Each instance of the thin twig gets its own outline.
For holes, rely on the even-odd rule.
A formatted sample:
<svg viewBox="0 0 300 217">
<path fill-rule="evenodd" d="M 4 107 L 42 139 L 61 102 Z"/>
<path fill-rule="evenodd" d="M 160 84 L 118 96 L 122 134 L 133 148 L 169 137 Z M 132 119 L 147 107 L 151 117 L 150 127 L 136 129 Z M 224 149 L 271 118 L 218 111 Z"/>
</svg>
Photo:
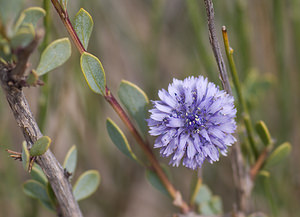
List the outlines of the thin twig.
<svg viewBox="0 0 300 217">
<path fill-rule="evenodd" d="M 250 176 L 253 181 L 254 181 L 258 173 L 264 164 L 268 155 L 269 151 L 270 151 L 269 147 L 266 147 L 261 153 L 258 158 L 256 162 L 252 167 L 250 171 Z"/>
<path fill-rule="evenodd" d="M 141 136 L 138 132 L 126 113 L 115 98 L 107 86 L 106 88 L 106 92 L 104 96 L 106 100 L 113 108 L 127 127 L 137 142 L 145 153 L 147 157 L 150 162 L 151 166 L 162 182 L 173 199 L 173 204 L 181 209 L 182 213 L 187 213 L 190 209 L 188 205 L 182 198 L 181 194 L 173 185 L 169 180 L 166 175 L 163 171 L 160 165 L 152 151 L 148 143 L 143 140 Z M 80 54 L 81 54 L 87 51 L 83 46 L 78 37 L 76 32 L 73 27 L 69 19 L 68 13 L 61 6 L 57 0 L 51 0 L 53 5 L 55 8 L 72 39 Z"/>
<path fill-rule="evenodd" d="M 237 189 L 237 200 L 238 212 L 241 213 L 245 212 L 247 208 L 247 203 L 249 192 L 249 185 L 253 185 L 249 181 L 248 175 L 245 168 L 239 142 L 232 146 L 231 155 L 233 173 L 235 185 Z M 225 65 L 220 48 L 220 46 L 215 32 L 214 15 L 214 10 L 212 0 L 204 0 L 205 5 L 207 14 L 208 27 L 209 33 L 209 38 L 212 48 L 219 70 L 222 83 L 224 89 L 228 94 L 232 95 L 232 91 L 230 85 L 227 72 Z"/>
<path fill-rule="evenodd" d="M 159 177 L 165 185 L 172 198 L 175 199 L 178 197 L 178 193 L 171 183 L 169 181 L 158 162 L 148 144 L 142 138 L 132 123 L 127 115 L 113 95 L 112 95 L 110 91 L 106 86 L 106 91 L 105 98 L 113 108 L 117 114 L 118 114 L 138 143 L 145 153 L 149 160 L 153 168 Z"/>
<path fill-rule="evenodd" d="M 211 44 L 214 55 L 217 62 L 218 67 L 220 74 L 221 81 L 224 89 L 228 94 L 232 95 L 232 91 L 230 85 L 226 68 L 221 52 L 219 43 L 217 37 L 216 38 L 214 19 L 214 11 L 213 4 L 211 0 L 204 0 L 205 5 L 207 14 L 208 27 L 210 44 Z"/>
<path fill-rule="evenodd" d="M 68 15 L 67 11 L 66 11 L 62 8 L 60 2 L 56 0 L 51 0 L 52 3 L 57 12 L 66 28 L 72 39 L 72 40 L 79 51 L 80 53 L 81 54 L 87 50 L 83 47 L 83 46 L 77 34 L 72 25 Z"/>
<path fill-rule="evenodd" d="M 16 81 L 23 77 L 25 72 L 27 68 L 28 60 L 33 51 L 35 50 L 37 46 L 39 41 L 42 37 L 43 33 L 41 32 L 36 32 L 35 38 L 33 40 L 29 45 L 23 48 L 19 48 L 16 52 L 17 59 L 17 63 L 15 67 L 12 71 L 11 74 L 11 78 Z"/>
</svg>

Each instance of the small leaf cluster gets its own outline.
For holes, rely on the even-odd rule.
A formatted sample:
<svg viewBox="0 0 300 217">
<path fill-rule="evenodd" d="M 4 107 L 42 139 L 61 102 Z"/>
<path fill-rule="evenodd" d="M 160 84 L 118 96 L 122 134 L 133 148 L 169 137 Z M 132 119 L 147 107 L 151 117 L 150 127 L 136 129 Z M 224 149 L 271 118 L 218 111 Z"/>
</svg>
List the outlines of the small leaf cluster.
<svg viewBox="0 0 300 217">
<path fill-rule="evenodd" d="M 80 61 L 81 69 L 88 84 L 91 90 L 96 93 L 101 95 L 105 95 L 106 79 L 105 72 L 101 62 L 97 57 L 92 54 L 87 52 L 88 44 L 93 28 L 93 21 L 91 16 L 85 9 L 81 8 L 76 15 L 73 23 L 75 32 L 81 43 L 83 47 L 84 51 L 81 55 Z"/>
<path fill-rule="evenodd" d="M 273 167 L 281 163 L 284 159 L 288 157 L 291 151 L 291 145 L 289 142 L 285 142 L 274 148 L 274 142 L 266 125 L 262 120 L 261 120 L 256 123 L 255 127 L 257 134 L 261 140 L 264 146 L 265 151 L 269 154 L 268 155 L 260 170 L 264 173 L 269 173 L 268 170 L 269 170 Z"/>
<path fill-rule="evenodd" d="M 11 29 L 9 29 L 9 26 L 0 26 L 2 28 L 0 36 L 0 51 L 1 61 L 6 64 L 16 62 L 18 62 L 18 53 L 22 52 L 28 46 L 35 40 L 39 40 L 38 34 L 40 34 L 38 31 L 38 23 L 46 14 L 45 10 L 39 7 L 31 7 L 22 11 Z M 63 38 L 54 41 L 48 45 L 42 53 L 41 57 L 36 69 L 32 69 L 26 79 L 26 81 L 29 86 L 38 84 L 38 77 L 43 75 L 56 68 L 64 63 L 68 60 L 71 55 L 71 46 L 70 42 L 68 38 Z"/>
<path fill-rule="evenodd" d="M 28 149 L 26 140 L 23 142 L 22 147 L 22 152 L 21 157 L 23 165 L 23 167 L 26 171 L 29 170 L 29 171 L 31 170 L 30 165 L 32 161 L 34 158 L 35 157 L 43 155 L 49 148 L 51 143 L 51 139 L 47 136 L 40 137 L 32 146 L 29 151 Z"/>
<path fill-rule="evenodd" d="M 25 194 L 33 198 L 37 199 L 47 208 L 53 211 L 56 211 L 57 202 L 51 186 L 47 179 L 47 178 L 41 169 L 37 164 L 34 164 L 31 173 L 31 179 L 27 181 L 23 184 L 23 190 Z M 100 183 L 100 174 L 95 170 L 88 170 L 79 176 L 79 177 L 75 183 L 73 189 L 73 193 L 76 200 L 79 201 L 84 199 L 88 197 L 94 193 L 98 187 Z M 75 172 L 77 161 L 77 149 L 75 145 L 70 148 L 70 149 L 66 155 L 64 161 L 63 166 L 65 170 L 65 175 L 71 179 Z M 27 150 L 26 148 L 22 150 Z"/>
<path fill-rule="evenodd" d="M 194 205 L 195 203 L 197 213 L 207 216 L 214 215 L 218 215 L 223 213 L 223 210 L 222 201 L 220 197 L 212 194 L 212 193 L 208 186 L 204 184 L 201 184 L 200 188 L 197 189 L 196 196 L 194 200 Z"/>
</svg>

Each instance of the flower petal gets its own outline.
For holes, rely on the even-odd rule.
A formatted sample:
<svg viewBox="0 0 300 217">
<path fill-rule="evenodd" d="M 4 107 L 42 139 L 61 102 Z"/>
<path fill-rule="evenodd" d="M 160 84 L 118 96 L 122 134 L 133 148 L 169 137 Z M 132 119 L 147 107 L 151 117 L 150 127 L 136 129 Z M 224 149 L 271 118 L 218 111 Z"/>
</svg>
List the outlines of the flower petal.
<svg viewBox="0 0 300 217">
<path fill-rule="evenodd" d="M 175 118 L 171 117 L 168 119 L 168 124 L 167 122 L 166 126 L 175 128 L 176 127 L 182 127 L 184 126 L 184 122 L 183 119 L 179 118 Z"/>
</svg>

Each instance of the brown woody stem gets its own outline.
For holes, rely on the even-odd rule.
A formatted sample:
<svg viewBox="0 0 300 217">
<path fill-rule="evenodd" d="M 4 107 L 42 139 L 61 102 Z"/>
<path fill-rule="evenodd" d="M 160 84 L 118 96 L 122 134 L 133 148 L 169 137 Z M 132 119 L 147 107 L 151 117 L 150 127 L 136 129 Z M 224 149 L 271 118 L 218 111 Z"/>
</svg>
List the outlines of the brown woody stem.
<svg viewBox="0 0 300 217">
<path fill-rule="evenodd" d="M 16 120 L 17 124 L 22 131 L 26 141 L 29 146 L 31 146 L 38 139 L 43 136 L 31 112 L 28 104 L 21 87 L 16 86 L 19 80 L 15 81 L 10 77 L 12 76 L 11 72 L 14 68 L 11 66 L 0 63 L 0 82 L 5 95 Z M 64 170 L 50 150 L 41 156 L 37 157 L 36 162 L 40 165 L 48 180 L 54 192 L 57 199 L 58 205 L 58 213 L 61 213 L 65 217 L 82 217 L 82 215 L 77 202 L 74 197 L 72 191 L 72 187 L 67 178 L 64 174 Z M 17 71 L 16 74 L 20 74 Z"/>
</svg>

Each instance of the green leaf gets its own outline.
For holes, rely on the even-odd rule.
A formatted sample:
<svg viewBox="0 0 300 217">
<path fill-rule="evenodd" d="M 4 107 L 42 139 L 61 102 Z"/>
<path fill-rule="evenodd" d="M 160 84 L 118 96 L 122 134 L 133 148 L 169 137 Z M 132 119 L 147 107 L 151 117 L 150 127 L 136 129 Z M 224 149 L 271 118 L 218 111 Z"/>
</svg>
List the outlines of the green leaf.
<svg viewBox="0 0 300 217">
<path fill-rule="evenodd" d="M 26 81 L 28 85 L 32 86 L 36 85 L 38 80 L 38 76 L 35 70 L 31 70 L 30 74 L 28 75 Z"/>
<path fill-rule="evenodd" d="M 33 156 L 39 156 L 44 154 L 48 149 L 51 143 L 51 139 L 47 136 L 44 136 L 40 138 L 35 142 L 30 150 L 30 155 Z"/>
<path fill-rule="evenodd" d="M 276 148 L 267 159 L 264 167 L 267 168 L 269 168 L 279 163 L 290 154 L 291 150 L 291 144 L 289 142 L 285 142 Z"/>
<path fill-rule="evenodd" d="M 56 40 L 46 47 L 46 48 L 42 53 L 40 61 L 36 71 L 39 76 L 41 76 L 54 69 L 61 65 L 67 61 L 71 55 L 71 46 L 70 42 L 68 38 L 64 38 Z"/>
<path fill-rule="evenodd" d="M 52 188 L 49 182 L 48 182 L 46 186 L 46 190 L 48 195 L 48 197 L 50 200 L 52 205 L 56 204 L 56 197 Z"/>
<path fill-rule="evenodd" d="M 34 180 L 40 183 L 45 186 L 46 186 L 48 182 L 47 178 L 40 167 L 36 164 L 35 163 L 32 169 L 30 174 L 33 180 Z"/>
<path fill-rule="evenodd" d="M 23 141 L 22 148 L 22 161 L 23 167 L 25 171 L 28 171 L 30 160 L 30 156 L 29 152 L 27 148 L 27 144 L 26 141 Z"/>
<path fill-rule="evenodd" d="M 77 160 L 77 149 L 75 145 L 73 145 L 69 150 L 66 156 L 64 161 L 63 166 L 68 172 L 72 174 L 71 177 L 74 173 L 76 168 Z"/>
<path fill-rule="evenodd" d="M 76 200 L 78 201 L 84 199 L 88 197 L 95 192 L 98 187 L 100 183 L 100 175 L 98 171 L 94 170 L 91 170 L 84 172 L 78 179 L 76 183 L 73 188 L 73 192 Z"/>
<path fill-rule="evenodd" d="M 31 7 L 26 9 L 21 13 L 21 14 L 18 19 L 18 20 L 15 25 L 14 30 L 15 28 L 15 33 L 22 25 L 27 24 L 32 24 L 35 29 L 36 25 L 40 18 L 42 18 L 46 13 L 44 9 L 39 7 Z"/>
<path fill-rule="evenodd" d="M 270 145 L 271 143 L 272 145 L 272 140 L 268 129 L 266 125 L 263 121 L 259 121 L 257 122 L 255 127 L 258 134 L 262 141 L 266 147 Z"/>
<path fill-rule="evenodd" d="M 46 200 L 47 201 L 43 200 L 39 200 L 44 206 L 50 210 L 55 212 L 56 210 L 56 209 L 52 203 L 50 201 Z"/>
<path fill-rule="evenodd" d="M 91 16 L 87 11 L 82 8 L 81 8 L 76 15 L 74 21 L 74 25 L 73 25 L 76 32 L 84 48 L 87 50 L 88 44 L 93 28 L 93 21 Z"/>
<path fill-rule="evenodd" d="M 67 10 L 67 6 L 68 0 L 59 0 L 60 4 L 65 11 Z"/>
<path fill-rule="evenodd" d="M 50 201 L 47 192 L 46 187 L 44 186 L 40 183 L 34 180 L 27 180 L 23 185 L 23 190 L 25 194 L 33 198 L 34 198 L 46 201 Z"/>
<path fill-rule="evenodd" d="M 214 215 L 214 211 L 213 211 L 212 207 L 211 207 L 209 202 L 203 202 L 199 207 L 199 213 L 206 216 Z"/>
<path fill-rule="evenodd" d="M 219 196 L 213 196 L 212 198 L 211 196 L 211 200 L 202 202 L 198 207 L 199 209 L 199 213 L 206 216 L 213 215 L 217 215 L 222 214 L 223 210 L 222 206 L 222 202 Z"/>
<path fill-rule="evenodd" d="M 105 90 L 106 82 L 105 73 L 101 63 L 99 59 L 90 53 L 84 52 L 81 56 L 80 62 L 82 71 L 89 86 L 91 90 L 98 94 L 105 95 Z"/>
<path fill-rule="evenodd" d="M 196 197 L 195 202 L 197 204 L 199 204 L 210 201 L 212 197 L 212 194 L 210 190 L 206 185 L 202 184 L 200 188 Z"/>
<path fill-rule="evenodd" d="M 119 127 L 109 118 L 107 118 L 106 125 L 107 130 L 110 137 L 112 141 L 120 151 L 131 159 L 135 161 L 137 161 L 137 159 L 130 146 L 126 137 Z"/>
<path fill-rule="evenodd" d="M 34 28 L 32 24 L 23 24 L 13 36 L 10 41 L 12 48 L 26 47 L 28 45 L 34 40 L 35 34 Z"/>
<path fill-rule="evenodd" d="M 221 198 L 218 196 L 213 196 L 210 202 L 210 205 L 212 210 L 215 215 L 218 215 L 223 213 L 223 209 L 222 202 Z"/>
<path fill-rule="evenodd" d="M 170 197 L 170 195 L 166 188 L 157 175 L 154 171 L 148 169 L 147 168 L 145 172 L 146 174 L 146 178 L 152 186 L 165 195 Z M 167 169 L 169 168 L 162 166 L 162 168 L 167 176 L 169 178 L 170 178 L 170 174 Z"/>
<path fill-rule="evenodd" d="M 147 96 L 139 87 L 132 83 L 128 81 L 122 80 L 122 81 L 119 88 L 118 95 L 123 105 L 125 106 L 132 118 L 134 118 L 138 125 L 143 135 L 145 135 L 147 131 L 147 124 L 145 118 L 146 120 L 147 114 L 147 107 L 149 103 L 148 97 Z"/>
</svg>

